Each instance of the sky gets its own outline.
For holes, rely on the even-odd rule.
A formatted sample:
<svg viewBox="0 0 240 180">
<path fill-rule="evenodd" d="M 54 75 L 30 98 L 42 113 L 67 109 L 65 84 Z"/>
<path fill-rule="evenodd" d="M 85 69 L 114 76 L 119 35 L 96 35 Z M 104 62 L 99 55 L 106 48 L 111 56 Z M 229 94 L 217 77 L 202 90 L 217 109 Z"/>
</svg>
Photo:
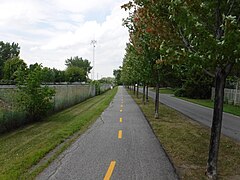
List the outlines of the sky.
<svg viewBox="0 0 240 180">
<path fill-rule="evenodd" d="M 126 44 L 128 41 L 128 29 L 122 26 L 122 19 L 128 15 L 120 6 L 129 1 L 127 0 L 0 0 L 0 41 L 18 43 L 20 47 L 20 56 L 27 64 L 40 63 L 45 67 L 55 68 L 62 70 L 66 69 L 65 60 L 71 57 L 78 56 L 90 61 L 92 66 L 93 54 L 93 45 L 91 45 L 91 40 L 96 40 L 97 42 L 95 49 L 95 62 L 94 79 L 99 79 L 103 77 L 113 77 L 113 69 L 118 69 L 122 64 L 122 60 L 124 56 Z M 89 78 L 93 77 L 90 73 Z"/>
</svg>

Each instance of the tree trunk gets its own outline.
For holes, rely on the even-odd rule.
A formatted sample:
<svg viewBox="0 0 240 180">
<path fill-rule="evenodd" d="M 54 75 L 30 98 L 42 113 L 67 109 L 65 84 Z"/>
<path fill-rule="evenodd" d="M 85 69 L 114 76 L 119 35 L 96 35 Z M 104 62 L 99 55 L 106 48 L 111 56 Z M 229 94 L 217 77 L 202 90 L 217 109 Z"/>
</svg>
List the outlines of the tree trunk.
<svg viewBox="0 0 240 180">
<path fill-rule="evenodd" d="M 207 165 L 207 171 L 206 173 L 208 177 L 214 180 L 218 179 L 217 178 L 217 166 L 218 154 L 220 141 L 222 122 L 223 107 L 224 97 L 224 89 L 227 75 L 229 74 L 232 68 L 232 64 L 230 64 L 225 67 L 225 69 L 219 68 L 217 68 L 215 76 L 215 91 L 214 110 L 212 124 L 211 131 L 211 135 L 209 149 L 209 153 Z"/>
<path fill-rule="evenodd" d="M 143 91 L 142 102 L 145 106 L 145 89 L 146 87 L 144 82 L 143 87 Z"/>
<path fill-rule="evenodd" d="M 147 104 L 149 101 L 148 97 L 148 93 L 149 89 L 147 84 L 146 89 L 146 100 Z"/>
<path fill-rule="evenodd" d="M 158 119 L 159 117 L 159 82 L 157 82 L 156 86 L 156 90 L 155 105 L 155 119 Z"/>
<path fill-rule="evenodd" d="M 136 90 L 135 83 L 134 84 L 134 88 L 133 86 L 134 94 L 135 95 L 136 94 Z"/>
<path fill-rule="evenodd" d="M 137 98 L 139 98 L 139 81 L 137 84 Z"/>
</svg>

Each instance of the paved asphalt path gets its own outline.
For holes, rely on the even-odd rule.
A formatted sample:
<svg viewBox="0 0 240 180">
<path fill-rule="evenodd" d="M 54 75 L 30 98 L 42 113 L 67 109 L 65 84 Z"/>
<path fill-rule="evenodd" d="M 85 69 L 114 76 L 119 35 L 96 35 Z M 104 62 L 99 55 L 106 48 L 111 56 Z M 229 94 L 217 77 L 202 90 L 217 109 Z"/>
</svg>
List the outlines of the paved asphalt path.
<svg viewBox="0 0 240 180">
<path fill-rule="evenodd" d="M 180 112 L 194 120 L 199 122 L 209 127 L 211 127 L 212 123 L 213 110 L 209 108 L 185 101 L 168 94 L 160 94 L 160 102 L 170 107 L 175 109 Z M 223 118 L 222 133 L 227 136 L 232 138 L 238 141 L 240 141 L 240 117 L 232 115 L 228 113 L 223 113 Z M 149 96 L 155 99 L 155 92 L 149 91 Z M 140 89 L 140 92 L 142 92 L 142 89 Z"/>
<path fill-rule="evenodd" d="M 146 120 L 139 108 L 123 87 L 119 87 L 119 90 L 110 106 L 105 111 L 92 127 L 77 140 L 69 149 L 64 152 L 46 169 L 36 178 L 39 180 L 52 179 L 61 180 L 74 180 L 78 179 L 87 180 L 107 179 L 128 180 L 135 179 L 158 180 L 174 180 L 178 178 L 173 167 Z"/>
</svg>

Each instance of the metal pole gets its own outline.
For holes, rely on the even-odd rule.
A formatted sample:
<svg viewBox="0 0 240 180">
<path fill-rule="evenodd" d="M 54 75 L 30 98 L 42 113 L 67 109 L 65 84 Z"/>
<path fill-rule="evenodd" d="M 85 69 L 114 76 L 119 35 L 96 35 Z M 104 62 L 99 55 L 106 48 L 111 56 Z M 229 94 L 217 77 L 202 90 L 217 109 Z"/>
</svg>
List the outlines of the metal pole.
<svg viewBox="0 0 240 180">
<path fill-rule="evenodd" d="M 93 61 L 92 75 L 92 80 L 94 80 L 94 75 L 95 61 L 95 46 L 97 42 L 96 40 L 92 40 L 91 43 L 93 46 L 93 58 L 92 63 Z"/>
</svg>

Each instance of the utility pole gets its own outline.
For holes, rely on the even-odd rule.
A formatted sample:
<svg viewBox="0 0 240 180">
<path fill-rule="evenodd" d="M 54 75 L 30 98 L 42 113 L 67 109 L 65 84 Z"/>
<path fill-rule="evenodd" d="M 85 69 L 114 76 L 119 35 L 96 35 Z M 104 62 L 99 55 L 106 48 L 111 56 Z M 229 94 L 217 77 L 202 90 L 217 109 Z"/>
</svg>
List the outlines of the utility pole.
<svg viewBox="0 0 240 180">
<path fill-rule="evenodd" d="M 93 57 L 92 62 L 93 66 L 92 71 L 92 80 L 94 80 L 94 75 L 95 61 L 95 46 L 97 42 L 96 40 L 92 40 L 91 43 L 92 46 L 93 44 Z"/>
</svg>

